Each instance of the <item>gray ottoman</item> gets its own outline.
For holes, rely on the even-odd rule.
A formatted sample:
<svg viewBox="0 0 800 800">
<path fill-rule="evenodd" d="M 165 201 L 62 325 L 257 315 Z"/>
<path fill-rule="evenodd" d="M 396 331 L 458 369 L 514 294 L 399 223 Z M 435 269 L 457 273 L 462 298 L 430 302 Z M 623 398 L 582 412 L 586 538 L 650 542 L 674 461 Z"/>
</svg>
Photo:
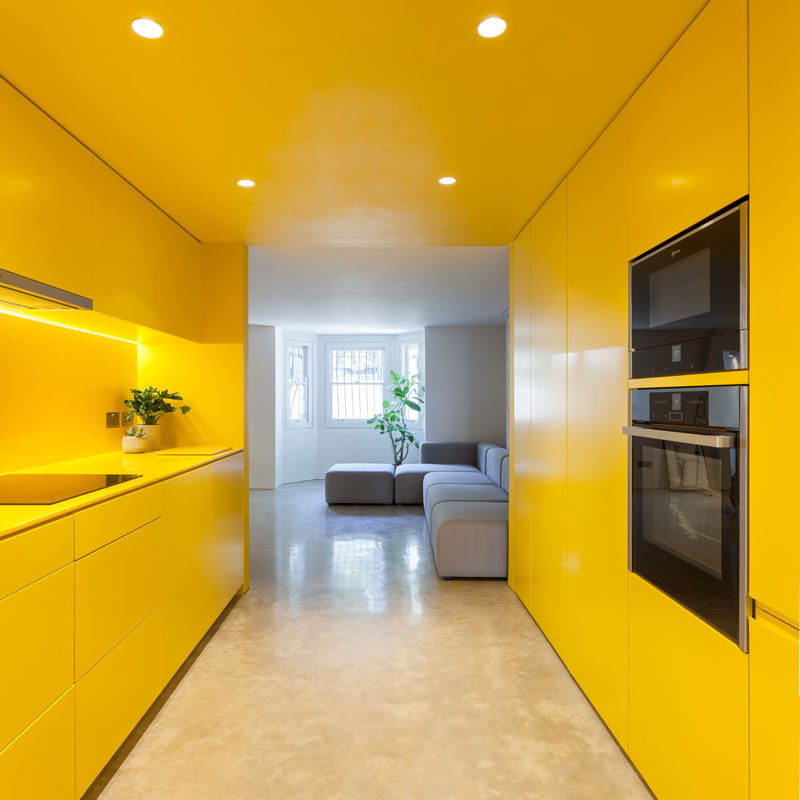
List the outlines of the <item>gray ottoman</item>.
<svg viewBox="0 0 800 800">
<path fill-rule="evenodd" d="M 390 464 L 345 463 L 333 465 L 325 474 L 325 499 L 328 504 L 392 504 L 394 499 L 394 467 Z"/>
<path fill-rule="evenodd" d="M 456 464 L 420 463 L 418 464 L 404 464 L 396 468 L 395 481 L 395 502 L 399 504 L 423 504 L 423 481 L 426 475 L 433 472 L 462 472 L 480 474 L 476 467 Z"/>
</svg>

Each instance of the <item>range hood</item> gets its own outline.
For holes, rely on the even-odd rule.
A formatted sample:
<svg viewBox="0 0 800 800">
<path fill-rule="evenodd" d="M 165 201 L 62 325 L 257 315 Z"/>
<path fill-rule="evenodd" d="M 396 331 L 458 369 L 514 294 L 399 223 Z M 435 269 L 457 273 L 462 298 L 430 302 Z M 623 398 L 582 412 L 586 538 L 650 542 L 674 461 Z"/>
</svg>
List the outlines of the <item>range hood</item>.
<svg viewBox="0 0 800 800">
<path fill-rule="evenodd" d="M 65 290 L 0 268 L 0 305 L 26 309 L 70 309 L 93 310 L 93 303 L 91 299 Z"/>
</svg>

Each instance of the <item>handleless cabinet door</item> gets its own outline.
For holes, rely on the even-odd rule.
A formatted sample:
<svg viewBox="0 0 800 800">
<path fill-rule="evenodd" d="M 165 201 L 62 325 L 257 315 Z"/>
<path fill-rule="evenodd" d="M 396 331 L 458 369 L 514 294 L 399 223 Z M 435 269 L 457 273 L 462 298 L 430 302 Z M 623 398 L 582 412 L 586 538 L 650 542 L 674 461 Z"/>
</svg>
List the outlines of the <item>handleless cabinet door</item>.
<svg viewBox="0 0 800 800">
<path fill-rule="evenodd" d="M 210 555 L 212 562 L 212 610 L 217 616 L 243 584 L 243 472 L 244 454 L 237 454 L 211 464 L 212 500 L 212 533 Z"/>
</svg>

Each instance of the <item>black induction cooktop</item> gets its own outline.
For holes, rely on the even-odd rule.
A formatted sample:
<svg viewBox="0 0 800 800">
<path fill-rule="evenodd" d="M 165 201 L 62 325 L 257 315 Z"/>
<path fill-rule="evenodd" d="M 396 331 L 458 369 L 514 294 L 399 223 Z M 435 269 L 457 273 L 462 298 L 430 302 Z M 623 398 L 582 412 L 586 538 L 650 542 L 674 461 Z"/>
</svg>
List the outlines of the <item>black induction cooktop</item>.
<svg viewBox="0 0 800 800">
<path fill-rule="evenodd" d="M 50 505 L 101 489 L 112 487 L 142 476 L 135 474 L 12 474 L 0 476 L 0 505 Z"/>
</svg>

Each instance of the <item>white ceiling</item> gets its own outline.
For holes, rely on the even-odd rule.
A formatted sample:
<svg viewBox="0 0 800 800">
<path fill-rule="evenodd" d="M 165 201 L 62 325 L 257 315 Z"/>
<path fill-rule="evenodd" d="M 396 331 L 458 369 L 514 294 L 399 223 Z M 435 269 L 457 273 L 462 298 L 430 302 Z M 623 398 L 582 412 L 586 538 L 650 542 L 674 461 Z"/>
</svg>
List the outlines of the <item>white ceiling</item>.
<svg viewBox="0 0 800 800">
<path fill-rule="evenodd" d="M 303 248 L 250 246 L 249 323 L 316 333 L 399 333 L 432 325 L 501 324 L 508 305 L 508 247 L 357 247 Z"/>
</svg>

